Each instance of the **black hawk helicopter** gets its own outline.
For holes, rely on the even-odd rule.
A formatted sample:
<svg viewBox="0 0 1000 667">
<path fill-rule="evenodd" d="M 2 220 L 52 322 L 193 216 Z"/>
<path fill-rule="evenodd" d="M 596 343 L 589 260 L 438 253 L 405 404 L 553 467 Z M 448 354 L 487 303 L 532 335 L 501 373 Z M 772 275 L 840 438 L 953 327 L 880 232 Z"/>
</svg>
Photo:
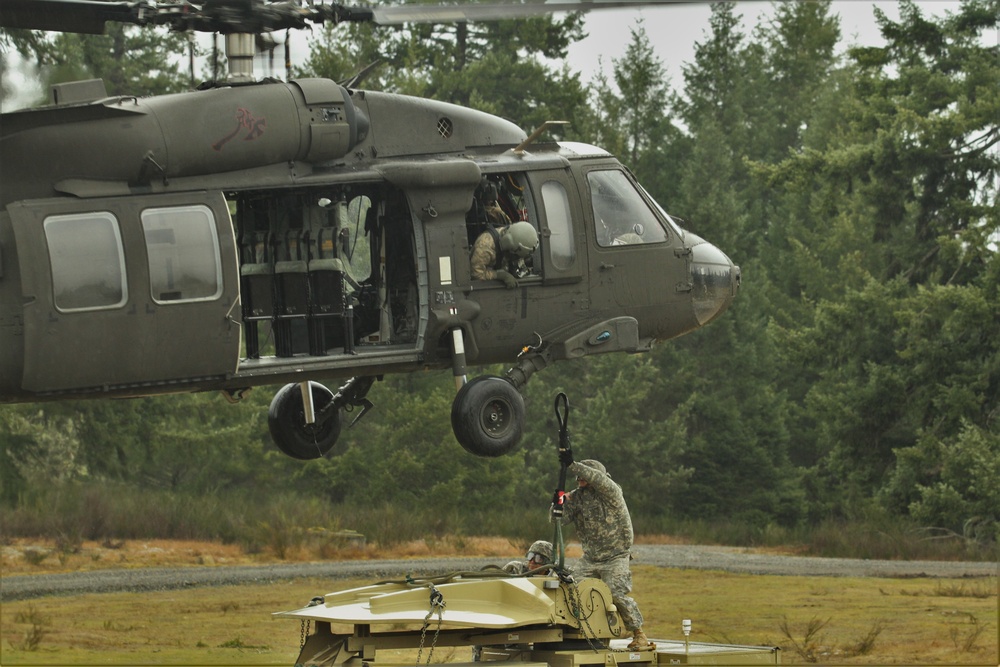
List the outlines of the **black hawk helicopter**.
<svg viewBox="0 0 1000 667">
<path fill-rule="evenodd" d="M 269 430 L 278 448 L 298 460 L 322 457 L 335 446 L 347 411 L 367 412 L 371 385 L 385 374 L 451 367 L 458 387 L 451 418 L 458 443 L 477 456 L 500 456 L 517 446 L 526 414 L 520 388 L 538 371 L 557 361 L 616 351 L 636 353 L 704 326 L 729 308 L 740 286 L 740 271 L 720 249 L 676 224 L 614 156 L 595 146 L 566 142 L 542 143 L 508 120 L 443 102 L 351 88 L 326 79 L 252 81 L 255 35 L 322 22 L 371 21 L 381 24 L 515 18 L 550 12 L 650 4 L 618 1 L 366 7 L 239 0 L 105 2 L 97 0 L 3 0 L 0 27 L 100 33 L 108 21 L 222 33 L 226 39 L 231 79 L 196 91 L 151 97 L 107 96 L 100 81 L 56 86 L 51 106 L 2 114 L 0 124 L 0 403 L 220 391 L 235 402 L 252 386 L 284 384 L 269 406 Z M 497 207 L 505 220 L 530 223 L 538 240 L 530 255 L 507 267 L 517 276 L 514 290 L 497 280 L 474 280 L 469 256 L 475 240 L 497 222 Z M 504 376 L 465 377 L 469 364 L 510 366 Z M 316 380 L 344 382 L 335 393 Z"/>
</svg>

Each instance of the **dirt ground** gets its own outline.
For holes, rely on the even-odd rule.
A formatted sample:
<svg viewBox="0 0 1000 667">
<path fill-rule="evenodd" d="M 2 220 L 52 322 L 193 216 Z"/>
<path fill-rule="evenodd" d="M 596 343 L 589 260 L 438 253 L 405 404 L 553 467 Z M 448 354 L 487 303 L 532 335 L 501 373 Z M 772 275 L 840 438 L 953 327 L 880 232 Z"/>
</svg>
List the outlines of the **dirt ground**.
<svg viewBox="0 0 1000 667">
<path fill-rule="evenodd" d="M 287 549 L 281 557 L 269 551 L 248 554 L 237 544 L 183 540 L 158 540 L 86 541 L 68 546 L 52 540 L 19 538 L 8 540 L 0 549 L 0 571 L 4 576 L 86 571 L 100 569 L 232 565 L 257 565 L 275 563 L 300 562 L 331 558 L 376 560 L 405 558 L 461 556 L 465 557 L 516 558 L 522 555 L 525 547 L 504 538 L 492 537 L 464 537 L 415 541 L 401 544 L 391 549 L 375 548 L 360 541 L 344 539 L 342 544 L 331 547 L 329 540 L 323 540 L 324 548 L 320 550 L 315 541 L 306 540 L 301 544 Z M 570 546 L 567 555 L 573 557 L 579 556 L 579 548 Z"/>
</svg>

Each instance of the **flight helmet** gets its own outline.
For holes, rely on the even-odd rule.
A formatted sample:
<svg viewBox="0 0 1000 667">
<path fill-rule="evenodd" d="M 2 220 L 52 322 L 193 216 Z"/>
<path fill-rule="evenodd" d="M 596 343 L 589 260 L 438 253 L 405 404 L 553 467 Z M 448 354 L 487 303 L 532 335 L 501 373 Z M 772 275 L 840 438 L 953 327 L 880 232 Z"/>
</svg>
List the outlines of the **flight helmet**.
<svg viewBox="0 0 1000 667">
<path fill-rule="evenodd" d="M 529 222 L 521 221 L 512 224 L 500 233 L 500 246 L 503 251 L 512 253 L 523 259 L 528 257 L 534 252 L 538 245 L 538 235 L 536 230 Z"/>
</svg>

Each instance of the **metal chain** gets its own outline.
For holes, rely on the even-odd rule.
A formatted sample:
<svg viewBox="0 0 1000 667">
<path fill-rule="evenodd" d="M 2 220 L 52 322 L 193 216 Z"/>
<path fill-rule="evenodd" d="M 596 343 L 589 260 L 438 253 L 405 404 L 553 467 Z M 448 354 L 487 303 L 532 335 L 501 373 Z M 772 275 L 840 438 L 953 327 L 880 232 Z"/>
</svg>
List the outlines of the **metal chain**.
<svg viewBox="0 0 1000 667">
<path fill-rule="evenodd" d="M 578 585 L 576 581 L 570 581 L 567 586 L 569 591 L 568 599 L 571 611 L 585 629 L 584 636 L 591 649 L 596 653 L 599 650 L 592 640 L 597 640 L 597 633 L 594 631 L 589 622 L 589 617 L 584 615 L 583 611 L 582 596 L 580 595 Z"/>
<path fill-rule="evenodd" d="M 589 616 L 585 616 L 583 612 L 582 596 L 580 595 L 578 585 L 576 581 L 568 581 L 566 585 L 569 590 L 567 597 L 571 613 L 578 619 L 585 630 L 584 636 L 591 649 L 595 652 L 600 652 L 593 640 L 597 640 L 597 634 L 593 629 L 589 622 Z M 614 652 L 628 652 L 628 649 L 618 649 L 612 648 L 609 644 L 605 649 Z"/>
<path fill-rule="evenodd" d="M 425 643 L 426 634 L 430 619 L 436 611 L 438 617 L 437 626 L 432 641 L 431 647 L 425 664 L 429 665 L 433 654 L 443 621 L 442 617 L 445 604 L 442 594 L 435 588 L 433 584 L 430 584 L 430 607 L 423 624 L 416 661 L 416 665 L 419 667 Z"/>
<path fill-rule="evenodd" d="M 300 623 L 300 651 L 305 645 L 307 636 L 311 628 L 311 619 L 302 619 Z M 306 607 L 313 607 L 324 603 L 324 596 L 315 596 L 310 601 Z"/>
<path fill-rule="evenodd" d="M 306 637 L 310 631 L 311 620 L 307 619 L 301 619 L 300 630 L 301 631 L 300 638 L 300 651 L 304 648 L 306 641 Z"/>
</svg>

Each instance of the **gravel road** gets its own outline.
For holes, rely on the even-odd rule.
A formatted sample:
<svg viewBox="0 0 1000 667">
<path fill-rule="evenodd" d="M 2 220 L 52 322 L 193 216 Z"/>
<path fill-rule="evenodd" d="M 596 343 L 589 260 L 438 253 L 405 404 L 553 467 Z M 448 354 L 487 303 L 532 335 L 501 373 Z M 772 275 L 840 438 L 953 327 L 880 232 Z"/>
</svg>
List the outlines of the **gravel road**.
<svg viewBox="0 0 1000 667">
<path fill-rule="evenodd" d="M 373 581 L 395 578 L 411 573 L 417 576 L 432 576 L 458 571 L 473 571 L 502 560 L 494 558 L 430 558 L 418 559 L 276 564 L 256 566 L 227 566 L 105 570 L 62 574 L 11 576 L 0 577 L 0 602 L 64 595 L 77 595 L 89 593 L 158 591 L 204 586 L 263 584 L 301 578 L 352 579 L 369 579 Z M 651 565 L 668 568 L 715 570 L 753 574 L 780 575 L 874 577 L 920 577 L 941 578 L 998 576 L 998 564 L 986 562 L 889 561 L 784 556 L 753 553 L 741 548 L 729 547 L 677 545 L 636 545 L 633 550 L 636 565 Z"/>
</svg>

